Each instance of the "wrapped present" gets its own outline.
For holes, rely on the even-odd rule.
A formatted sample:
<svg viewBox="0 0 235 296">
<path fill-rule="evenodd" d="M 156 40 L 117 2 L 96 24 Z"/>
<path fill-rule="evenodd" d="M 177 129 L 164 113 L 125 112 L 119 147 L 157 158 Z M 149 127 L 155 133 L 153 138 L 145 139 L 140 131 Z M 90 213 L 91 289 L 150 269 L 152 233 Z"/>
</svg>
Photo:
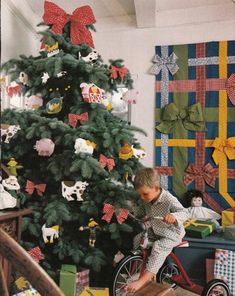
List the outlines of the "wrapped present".
<svg viewBox="0 0 235 296">
<path fill-rule="evenodd" d="M 210 220 L 202 221 L 204 220 L 198 220 L 188 219 L 184 224 L 185 230 L 187 235 L 191 237 L 200 238 L 204 238 L 210 234 L 215 230 L 216 226 L 215 222 L 214 222 Z"/>
<path fill-rule="evenodd" d="M 206 258 L 206 281 L 207 283 L 213 279 L 214 279 L 214 268 L 215 260 L 213 259 Z"/>
<path fill-rule="evenodd" d="M 228 285 L 230 289 L 231 296 L 235 296 L 235 280 L 234 282 L 235 276 L 235 251 L 220 249 L 216 249 L 215 254 L 214 276 L 217 279 L 221 279 L 225 281 Z"/>
<path fill-rule="evenodd" d="M 59 286 L 66 296 L 75 296 L 76 294 L 76 276 L 77 270 L 76 266 L 72 265 L 64 264 L 61 266 L 60 275 Z"/>
<path fill-rule="evenodd" d="M 89 286 L 89 276 L 90 270 L 88 269 L 82 269 L 78 271 L 76 275 L 76 286 L 77 288 L 82 287 Z"/>
<path fill-rule="evenodd" d="M 165 284 L 160 284 L 153 282 L 151 282 L 145 285 L 136 292 L 135 291 L 134 296 L 172 296 L 176 295 L 174 291 L 169 285 Z"/>
<path fill-rule="evenodd" d="M 235 224 L 227 226 L 225 226 L 224 229 L 223 237 L 228 240 L 234 240 L 235 242 Z"/>
<path fill-rule="evenodd" d="M 31 285 L 29 288 L 29 289 L 22 291 L 11 296 L 42 296 L 38 291 L 37 293 L 37 289 L 36 291 Z"/>
<path fill-rule="evenodd" d="M 92 296 L 90 295 L 95 296 L 109 296 L 109 289 L 107 288 L 101 288 L 97 287 L 99 288 L 93 287 L 83 287 L 79 288 L 77 292 L 77 296 Z M 65 295 L 67 296 L 67 294 Z"/>
<path fill-rule="evenodd" d="M 230 225 L 235 224 L 235 207 L 231 208 L 229 208 L 225 210 L 223 210 L 221 214 L 222 214 L 222 223 L 221 223 L 223 227 L 226 226 Z"/>
</svg>

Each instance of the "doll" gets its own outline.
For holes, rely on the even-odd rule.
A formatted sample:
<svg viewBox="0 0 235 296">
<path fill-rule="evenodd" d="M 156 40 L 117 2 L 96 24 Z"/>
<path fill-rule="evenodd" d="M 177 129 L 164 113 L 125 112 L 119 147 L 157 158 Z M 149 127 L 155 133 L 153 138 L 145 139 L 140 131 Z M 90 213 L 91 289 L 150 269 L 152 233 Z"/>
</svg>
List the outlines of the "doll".
<svg viewBox="0 0 235 296">
<path fill-rule="evenodd" d="M 221 215 L 210 209 L 203 206 L 203 194 L 201 191 L 197 190 L 188 190 L 184 195 L 186 202 L 190 202 L 190 206 L 188 203 L 188 210 L 190 217 L 190 218 L 194 219 L 203 220 L 213 220 L 219 228 L 219 223 L 215 220 L 219 220 L 221 217 Z"/>
</svg>

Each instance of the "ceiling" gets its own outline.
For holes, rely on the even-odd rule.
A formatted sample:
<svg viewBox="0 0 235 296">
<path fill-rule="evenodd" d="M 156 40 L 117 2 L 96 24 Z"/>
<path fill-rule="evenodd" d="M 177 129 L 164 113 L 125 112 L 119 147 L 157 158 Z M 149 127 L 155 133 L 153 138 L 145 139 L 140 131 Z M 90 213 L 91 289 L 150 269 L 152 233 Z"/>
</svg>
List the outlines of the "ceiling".
<svg viewBox="0 0 235 296">
<path fill-rule="evenodd" d="M 149 28 L 190 24 L 200 24 L 204 22 L 227 21 L 235 19 L 235 7 L 234 0 L 52 0 L 52 2 L 56 4 L 64 10 L 65 10 L 67 14 L 71 14 L 78 7 L 85 5 L 91 6 L 96 19 L 95 27 L 102 25 L 102 30 L 111 30 L 114 28 L 113 24 L 116 24 L 116 28 L 125 29 L 125 26 L 132 26 L 132 28 Z M 30 23 L 32 27 L 37 23 L 41 22 L 44 11 L 44 0 L 2 0 L 20 11 L 21 15 L 25 18 L 25 22 Z"/>
</svg>

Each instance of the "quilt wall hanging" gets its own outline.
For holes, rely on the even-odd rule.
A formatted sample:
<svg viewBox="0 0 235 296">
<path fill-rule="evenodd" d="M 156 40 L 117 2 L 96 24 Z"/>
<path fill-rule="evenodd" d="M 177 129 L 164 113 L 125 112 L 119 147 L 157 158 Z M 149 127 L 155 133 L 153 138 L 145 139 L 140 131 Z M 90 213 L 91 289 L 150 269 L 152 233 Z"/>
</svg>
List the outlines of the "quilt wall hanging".
<svg viewBox="0 0 235 296">
<path fill-rule="evenodd" d="M 213 210 L 220 212 L 225 208 L 235 207 L 235 41 L 220 41 L 213 42 L 183 45 L 163 46 L 156 46 L 152 65 L 150 72 L 155 75 L 156 106 L 155 113 L 156 125 L 155 148 L 155 165 L 161 175 L 161 182 L 162 186 L 180 197 L 189 189 L 197 189 L 204 192 L 204 200 Z"/>
</svg>

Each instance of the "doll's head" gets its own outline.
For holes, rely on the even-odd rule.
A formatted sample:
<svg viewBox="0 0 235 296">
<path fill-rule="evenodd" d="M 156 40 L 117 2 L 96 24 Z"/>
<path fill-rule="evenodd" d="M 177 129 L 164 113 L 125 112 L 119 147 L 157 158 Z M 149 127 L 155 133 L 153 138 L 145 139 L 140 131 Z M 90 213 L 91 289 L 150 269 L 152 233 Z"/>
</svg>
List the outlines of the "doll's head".
<svg viewBox="0 0 235 296">
<path fill-rule="evenodd" d="M 203 203 L 203 193 L 201 191 L 197 190 L 193 189 L 195 190 L 188 190 L 184 195 L 184 199 L 187 207 L 201 207 Z"/>
</svg>

